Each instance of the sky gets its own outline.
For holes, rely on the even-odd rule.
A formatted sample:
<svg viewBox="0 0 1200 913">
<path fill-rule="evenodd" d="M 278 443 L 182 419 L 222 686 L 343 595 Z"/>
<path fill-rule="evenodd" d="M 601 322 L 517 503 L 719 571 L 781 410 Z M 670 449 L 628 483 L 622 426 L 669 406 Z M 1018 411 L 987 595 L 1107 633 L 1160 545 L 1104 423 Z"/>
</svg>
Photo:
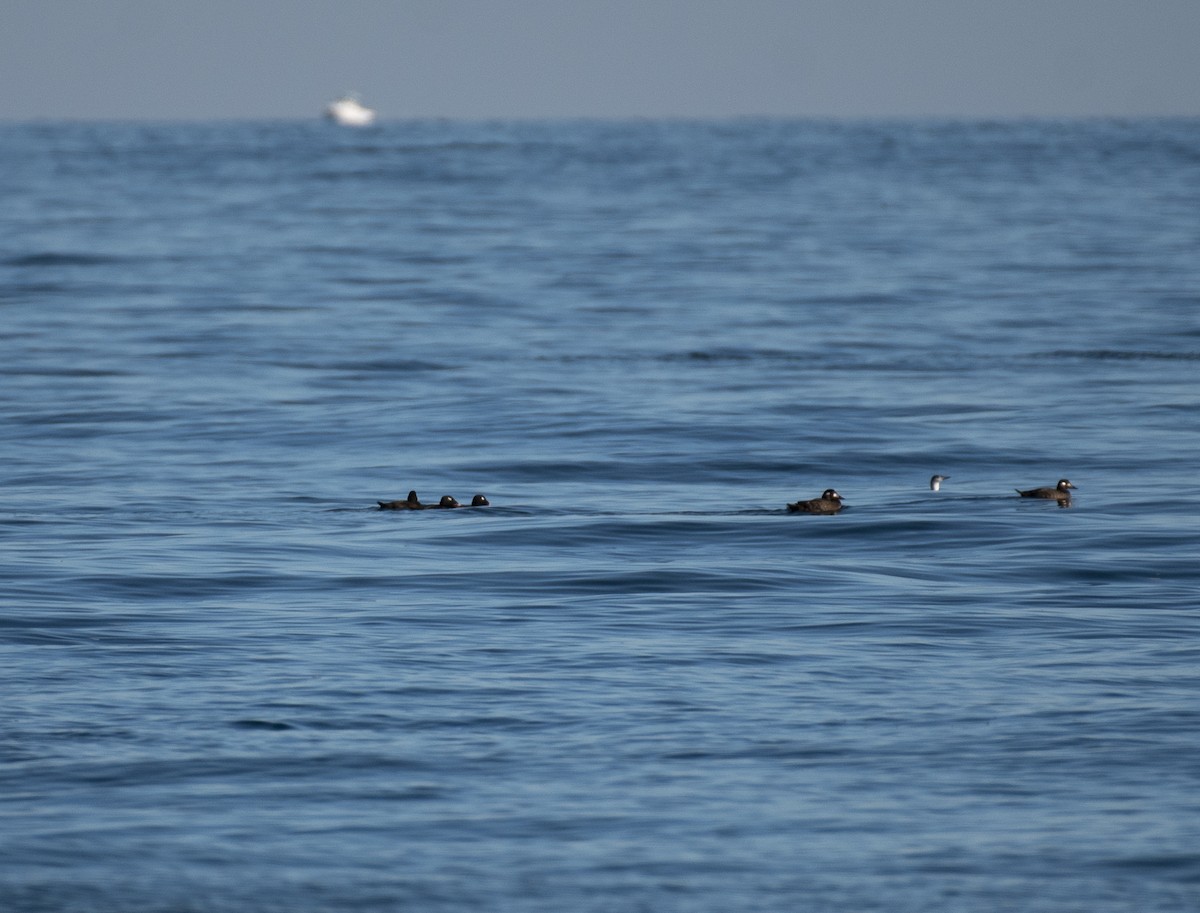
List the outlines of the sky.
<svg viewBox="0 0 1200 913">
<path fill-rule="evenodd" d="M 384 118 L 714 117 L 1034 117 L 1200 115 L 1200 0 L 198 0 L 0 0 L 0 120 L 309 118 L 344 91 L 355 91 Z"/>
</svg>

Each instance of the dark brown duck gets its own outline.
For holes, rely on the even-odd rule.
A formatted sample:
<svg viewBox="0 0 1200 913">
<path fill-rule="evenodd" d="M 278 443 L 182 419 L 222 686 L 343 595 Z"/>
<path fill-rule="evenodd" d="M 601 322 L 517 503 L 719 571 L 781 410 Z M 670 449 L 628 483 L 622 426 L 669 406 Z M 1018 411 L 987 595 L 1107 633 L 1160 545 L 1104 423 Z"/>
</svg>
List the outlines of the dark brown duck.
<svg viewBox="0 0 1200 913">
<path fill-rule="evenodd" d="M 1077 489 L 1068 479 L 1060 479 L 1055 487 L 1044 487 L 1025 490 L 1015 489 L 1021 497 L 1065 501 L 1069 501 L 1071 497 L 1070 490 Z"/>
<path fill-rule="evenodd" d="M 412 489 L 405 500 L 383 501 L 378 501 L 379 509 L 384 510 L 416 510 L 425 509 L 426 506 L 421 504 L 419 500 L 416 492 Z"/>
<path fill-rule="evenodd" d="M 842 496 L 833 489 L 826 489 L 819 498 L 787 504 L 787 511 L 792 512 L 800 512 L 818 514 L 832 514 L 838 512 L 842 507 Z"/>
</svg>

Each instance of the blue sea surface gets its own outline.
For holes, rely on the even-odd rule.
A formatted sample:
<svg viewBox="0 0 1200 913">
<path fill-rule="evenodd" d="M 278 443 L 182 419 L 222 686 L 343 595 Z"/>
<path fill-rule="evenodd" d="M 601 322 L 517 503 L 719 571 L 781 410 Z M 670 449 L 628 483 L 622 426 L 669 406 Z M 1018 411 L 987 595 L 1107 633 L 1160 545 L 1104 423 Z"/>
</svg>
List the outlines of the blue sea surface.
<svg viewBox="0 0 1200 913">
<path fill-rule="evenodd" d="M 308 122 L 0 124 L 0 908 L 7 913 L 324 913 L 328 911 L 571 913 L 1197 911 L 1200 899 L 1200 121 L 393 122 L 355 131 Z M 426 502 L 485 493 L 489 508 L 378 511 L 413 488 Z M 835 487 L 846 501 L 836 516 L 790 514 L 784 505 Z M 1079 487 L 1068 507 L 1015 494 L 1066 477 Z"/>
</svg>

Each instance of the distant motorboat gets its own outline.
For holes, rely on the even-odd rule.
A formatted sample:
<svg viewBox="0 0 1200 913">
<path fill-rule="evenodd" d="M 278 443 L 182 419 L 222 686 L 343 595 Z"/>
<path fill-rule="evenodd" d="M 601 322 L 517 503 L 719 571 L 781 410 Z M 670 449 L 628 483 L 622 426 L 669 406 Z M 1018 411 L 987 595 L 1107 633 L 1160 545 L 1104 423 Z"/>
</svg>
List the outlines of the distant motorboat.
<svg viewBox="0 0 1200 913">
<path fill-rule="evenodd" d="M 343 126 L 364 126 L 374 122 L 376 111 L 365 106 L 354 95 L 346 95 L 328 105 L 326 109 L 326 117 L 336 123 Z"/>
</svg>

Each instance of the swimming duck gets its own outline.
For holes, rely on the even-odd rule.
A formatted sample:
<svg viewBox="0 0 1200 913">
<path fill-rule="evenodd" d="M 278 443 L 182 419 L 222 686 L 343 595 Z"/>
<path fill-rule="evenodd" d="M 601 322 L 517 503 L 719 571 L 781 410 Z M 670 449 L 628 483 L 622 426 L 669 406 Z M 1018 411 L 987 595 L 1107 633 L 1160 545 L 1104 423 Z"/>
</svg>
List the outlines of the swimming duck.
<svg viewBox="0 0 1200 913">
<path fill-rule="evenodd" d="M 422 505 L 419 500 L 416 492 L 412 489 L 405 500 L 383 501 L 378 501 L 379 509 L 418 510 L 425 509 L 426 505 Z"/>
<path fill-rule="evenodd" d="M 1024 490 L 1016 489 L 1021 497 L 1067 501 L 1071 499 L 1070 490 L 1077 488 L 1068 479 L 1060 479 L 1054 488 L 1046 487 Z"/>
<path fill-rule="evenodd" d="M 935 492 L 940 490 L 941 483 L 952 477 L 934 474 L 930 480 L 930 489 Z"/>
<path fill-rule="evenodd" d="M 842 507 L 842 496 L 833 489 L 826 489 L 819 498 L 787 504 L 787 511 L 792 512 L 802 512 L 818 514 L 832 514 L 838 512 Z"/>
<path fill-rule="evenodd" d="M 437 505 L 429 505 L 427 509 L 445 509 L 461 507 L 462 506 L 456 499 L 448 495 L 446 495 L 441 497 Z"/>
<path fill-rule="evenodd" d="M 490 504 L 489 500 L 482 494 L 476 494 L 473 498 L 470 506 L 474 507 L 481 506 L 489 506 Z"/>
</svg>

